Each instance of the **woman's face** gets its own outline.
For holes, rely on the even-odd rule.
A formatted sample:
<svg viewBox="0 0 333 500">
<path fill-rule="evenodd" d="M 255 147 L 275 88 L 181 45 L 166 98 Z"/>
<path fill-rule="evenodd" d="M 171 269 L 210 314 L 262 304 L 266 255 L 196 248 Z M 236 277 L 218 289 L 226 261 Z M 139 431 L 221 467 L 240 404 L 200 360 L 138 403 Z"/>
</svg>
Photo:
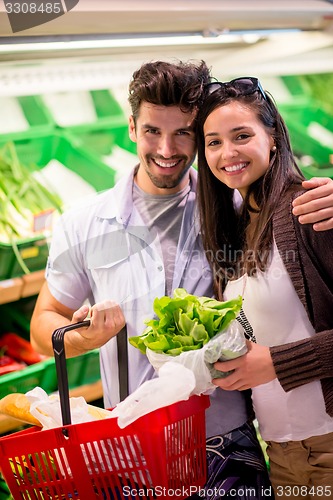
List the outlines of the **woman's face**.
<svg viewBox="0 0 333 500">
<path fill-rule="evenodd" d="M 222 182 L 232 189 L 238 189 L 244 199 L 250 185 L 265 174 L 269 166 L 271 149 L 274 144 L 273 137 L 259 120 L 254 111 L 235 100 L 229 104 L 217 108 L 209 115 L 204 124 L 205 154 L 208 165 L 213 174 Z"/>
</svg>

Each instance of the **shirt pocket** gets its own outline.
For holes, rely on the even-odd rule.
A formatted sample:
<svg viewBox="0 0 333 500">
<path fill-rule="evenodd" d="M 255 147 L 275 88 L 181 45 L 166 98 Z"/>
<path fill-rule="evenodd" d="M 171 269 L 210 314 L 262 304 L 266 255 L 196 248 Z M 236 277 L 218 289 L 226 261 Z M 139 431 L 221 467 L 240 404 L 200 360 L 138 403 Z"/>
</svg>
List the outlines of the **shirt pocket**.
<svg viewBox="0 0 333 500">
<path fill-rule="evenodd" d="M 106 260 L 104 262 L 88 264 L 88 268 L 96 302 L 111 299 L 115 300 L 119 303 L 129 300 L 135 300 L 144 296 L 150 295 L 151 291 L 165 279 L 157 264 L 144 257 L 148 257 L 139 253 L 135 253 L 115 262 L 111 262 Z"/>
</svg>

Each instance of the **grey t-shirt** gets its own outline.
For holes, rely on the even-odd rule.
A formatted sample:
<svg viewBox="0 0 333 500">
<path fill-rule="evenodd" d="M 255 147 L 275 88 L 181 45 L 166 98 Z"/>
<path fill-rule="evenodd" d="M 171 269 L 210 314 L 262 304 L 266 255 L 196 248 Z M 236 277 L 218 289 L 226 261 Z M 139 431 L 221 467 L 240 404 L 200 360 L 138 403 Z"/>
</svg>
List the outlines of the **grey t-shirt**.
<svg viewBox="0 0 333 500">
<path fill-rule="evenodd" d="M 161 247 L 165 271 L 166 288 L 165 292 L 167 296 L 172 296 L 172 285 L 176 255 L 183 214 L 190 188 L 189 184 L 179 192 L 174 194 L 160 195 L 154 195 L 146 193 L 142 190 L 134 183 L 133 194 L 134 203 L 140 213 L 143 220 L 152 234 L 157 233 Z"/>
</svg>

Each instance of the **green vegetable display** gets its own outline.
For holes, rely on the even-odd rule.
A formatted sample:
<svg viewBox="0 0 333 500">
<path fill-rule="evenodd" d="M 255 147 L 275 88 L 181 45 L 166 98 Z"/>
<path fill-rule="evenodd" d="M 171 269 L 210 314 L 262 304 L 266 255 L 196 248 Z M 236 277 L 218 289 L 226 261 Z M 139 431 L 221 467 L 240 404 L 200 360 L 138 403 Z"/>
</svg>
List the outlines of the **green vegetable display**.
<svg viewBox="0 0 333 500">
<path fill-rule="evenodd" d="M 46 210 L 55 209 L 61 212 L 62 208 L 62 203 L 60 197 L 55 194 L 50 192 L 47 188 L 37 181 L 28 168 L 20 162 L 13 143 L 8 143 L 0 149 L 0 232 L 2 241 L 7 238 L 9 241 L 27 236 L 26 222 L 31 220 L 31 215 L 38 214 Z"/>
<path fill-rule="evenodd" d="M 17 259 L 24 273 L 30 273 L 21 256 L 17 245 L 23 238 L 33 238 L 36 234 L 33 227 L 34 217 L 44 214 L 52 214 L 55 209 L 61 214 L 62 208 L 62 202 L 59 196 L 51 192 L 34 177 L 32 173 L 19 159 L 16 152 L 14 144 L 10 142 L 4 145 L 0 150 L 0 239 L 1 243 L 10 244 Z"/>
<path fill-rule="evenodd" d="M 130 344 L 139 349 L 142 353 L 146 353 L 146 348 L 159 353 L 165 353 L 175 357 L 183 352 L 200 349 L 213 337 L 225 329 L 239 314 L 242 304 L 242 297 L 223 302 L 207 297 L 198 297 L 187 293 L 185 289 L 179 288 L 174 291 L 174 298 L 165 296 L 155 299 L 153 308 L 158 319 L 152 319 L 145 322 L 147 327 L 141 335 L 129 338 Z"/>
</svg>

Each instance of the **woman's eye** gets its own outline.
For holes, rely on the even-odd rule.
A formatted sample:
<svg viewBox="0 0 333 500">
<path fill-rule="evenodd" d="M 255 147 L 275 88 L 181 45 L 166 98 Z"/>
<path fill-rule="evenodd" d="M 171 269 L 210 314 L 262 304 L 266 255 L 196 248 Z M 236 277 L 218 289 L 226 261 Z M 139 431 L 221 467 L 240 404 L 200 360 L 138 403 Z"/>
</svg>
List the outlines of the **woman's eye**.
<svg viewBox="0 0 333 500">
<path fill-rule="evenodd" d="M 205 145 L 208 147 L 216 146 L 216 145 L 220 144 L 220 141 L 218 140 L 213 140 L 209 142 Z"/>
<path fill-rule="evenodd" d="M 249 134 L 243 133 L 244 134 L 240 134 L 237 136 L 237 140 L 244 140 L 250 137 Z"/>
</svg>

